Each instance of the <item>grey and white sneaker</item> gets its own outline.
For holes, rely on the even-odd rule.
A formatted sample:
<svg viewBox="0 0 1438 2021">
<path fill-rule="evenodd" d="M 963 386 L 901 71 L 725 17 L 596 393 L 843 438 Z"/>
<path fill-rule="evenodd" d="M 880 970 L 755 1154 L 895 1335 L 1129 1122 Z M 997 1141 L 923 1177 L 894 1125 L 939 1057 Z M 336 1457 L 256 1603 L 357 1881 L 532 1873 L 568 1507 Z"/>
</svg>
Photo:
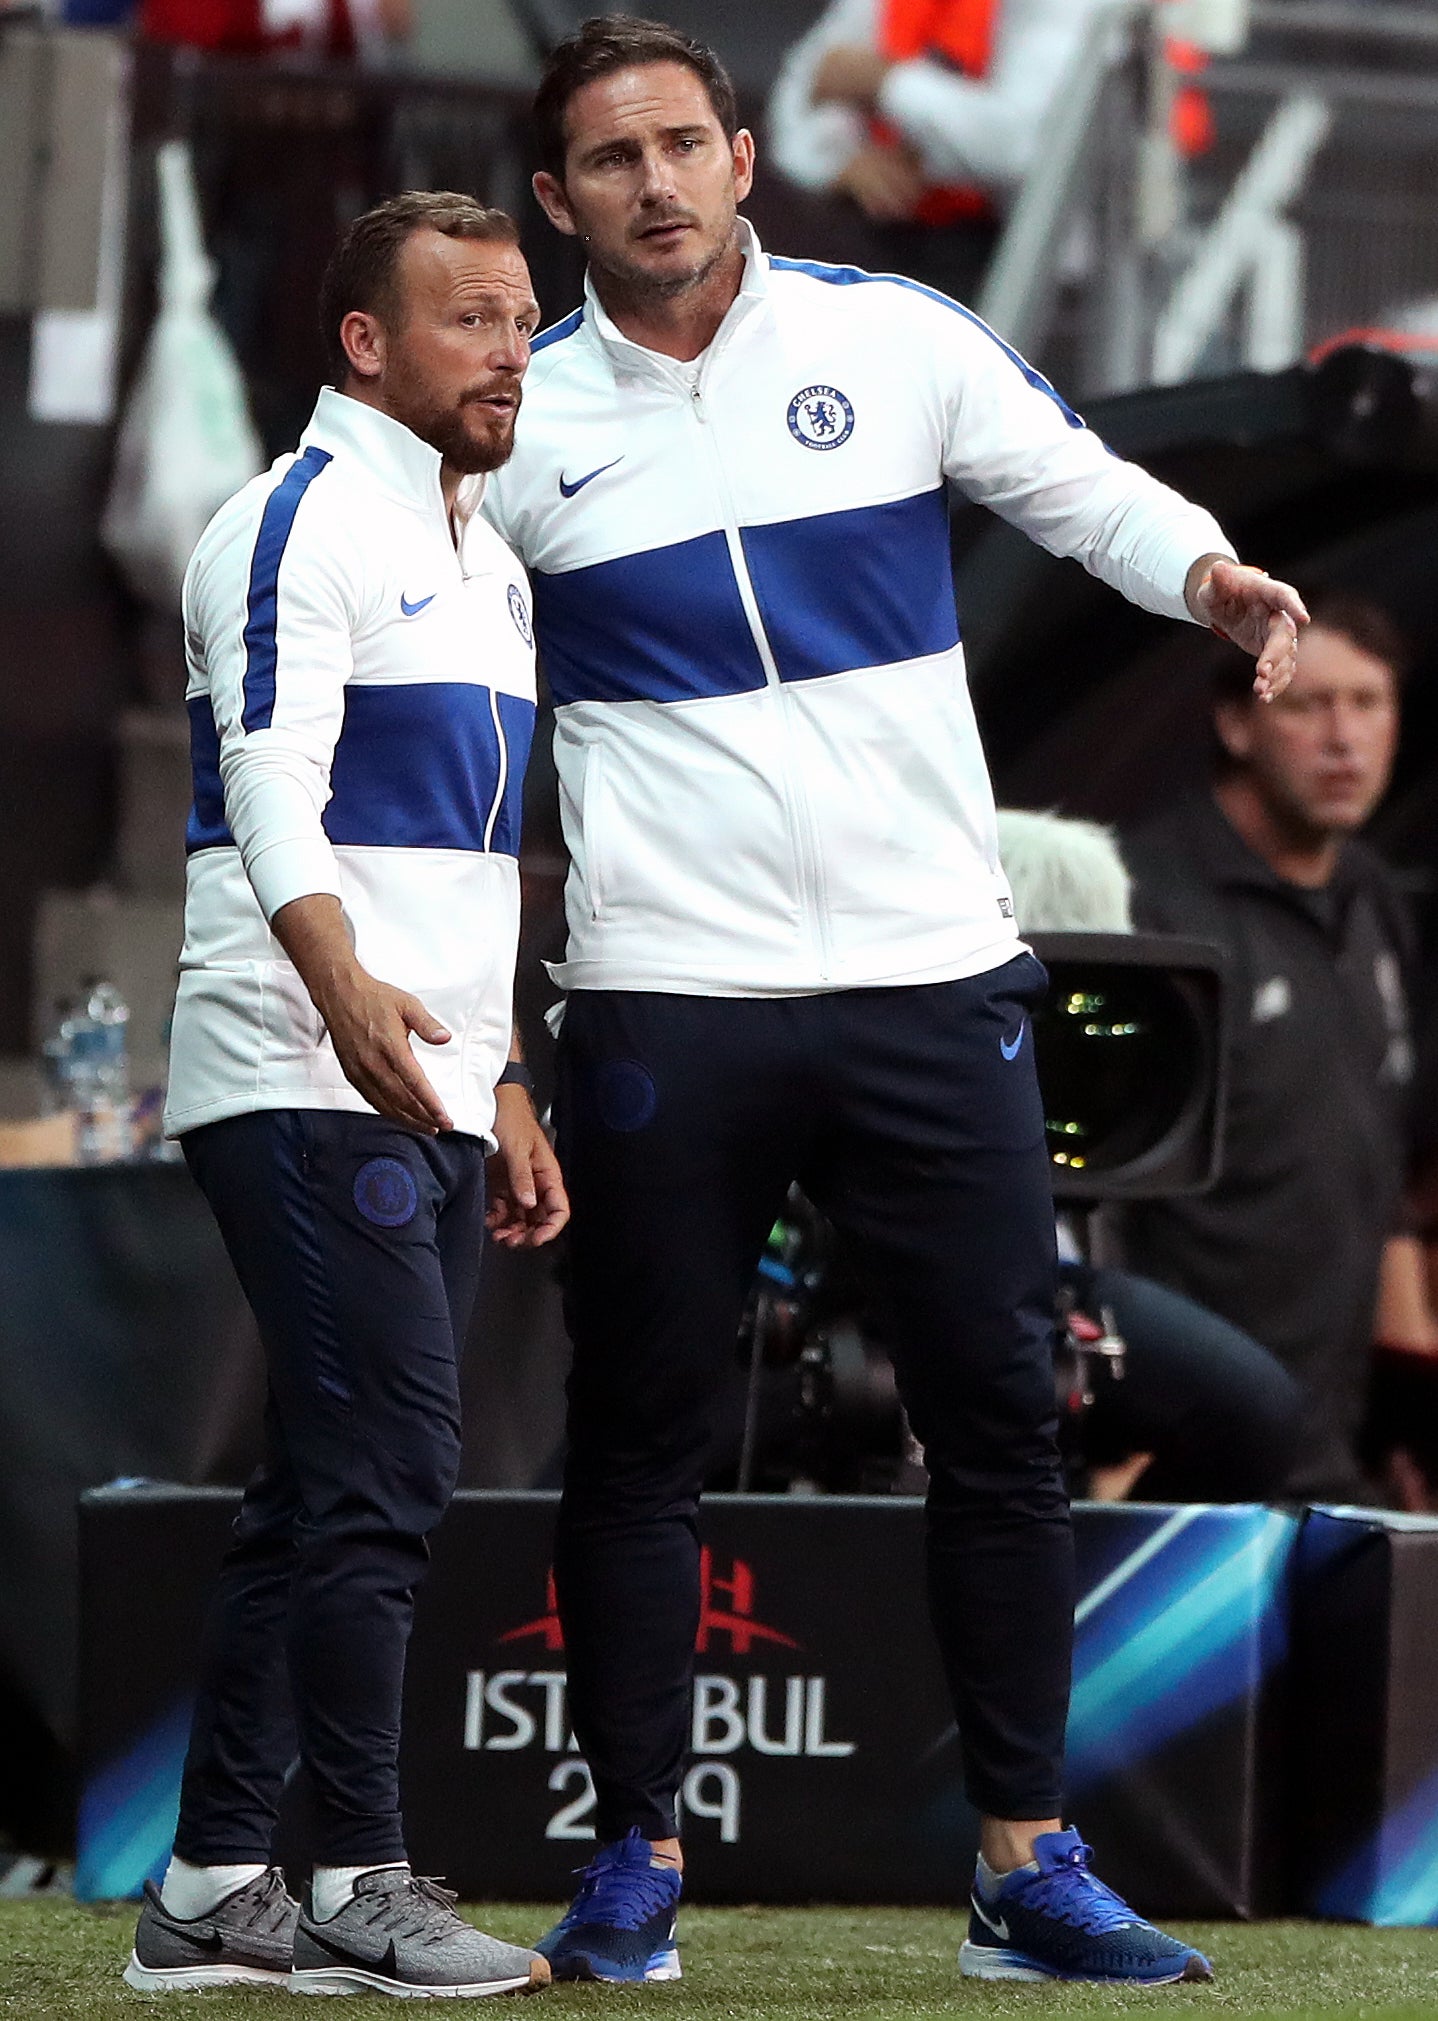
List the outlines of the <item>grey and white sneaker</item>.
<svg viewBox="0 0 1438 2021">
<path fill-rule="evenodd" d="M 176 1918 L 165 1909 L 159 1888 L 147 1880 L 132 1955 L 122 1975 L 127 1986 L 142 1992 L 196 1991 L 219 1987 L 250 1986 L 287 1990 L 299 1906 L 287 1893 L 279 1868 L 273 1868 L 227 1897 L 206 1915 L 193 1919 Z"/>
<path fill-rule="evenodd" d="M 498 1941 L 474 1929 L 454 1911 L 455 1895 L 432 1880 L 413 1876 L 406 1868 L 388 1868 L 359 1876 L 352 1898 L 333 1917 L 317 1922 L 307 1897 L 297 1925 L 289 1990 L 302 1994 L 347 1994 L 371 1991 L 402 1998 L 467 1998 L 534 1990 L 550 1981 L 549 1964 L 536 1953 Z"/>
</svg>

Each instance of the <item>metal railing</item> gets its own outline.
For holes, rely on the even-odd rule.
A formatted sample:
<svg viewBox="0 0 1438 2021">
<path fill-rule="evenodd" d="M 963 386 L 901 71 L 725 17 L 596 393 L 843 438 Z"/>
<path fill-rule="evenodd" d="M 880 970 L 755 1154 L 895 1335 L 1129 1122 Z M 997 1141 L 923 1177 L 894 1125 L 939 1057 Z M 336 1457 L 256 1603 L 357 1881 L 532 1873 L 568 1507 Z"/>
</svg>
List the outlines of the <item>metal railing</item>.
<svg viewBox="0 0 1438 2021">
<path fill-rule="evenodd" d="M 1332 4 L 1332 0 L 1252 0 L 1248 49 L 1209 68 L 1202 82 L 1217 115 L 1220 143 L 1212 157 L 1185 165 L 1168 139 L 1168 116 L 1174 83 L 1161 49 L 1166 13 L 1150 0 L 1118 0 L 1101 11 L 1058 94 L 1045 146 L 1011 212 L 978 307 L 987 321 L 1029 355 L 1060 360 L 1067 381 L 1088 396 L 1240 365 L 1279 370 L 1338 328 L 1386 319 L 1424 296 L 1438 296 L 1438 222 L 1430 195 L 1438 169 L 1438 7 Z"/>
<path fill-rule="evenodd" d="M 1110 256 L 1126 265 L 1133 234 L 1128 191 L 1120 195 L 1104 172 L 1105 139 L 1114 140 L 1113 115 L 1120 117 L 1119 153 L 1132 155 L 1131 132 L 1134 122 L 1130 70 L 1137 52 L 1136 40 L 1151 11 L 1151 0 L 1118 0 L 1096 15 L 1070 69 L 1054 95 L 1055 113 L 1048 135 L 1010 213 L 977 306 L 983 318 L 1023 352 L 1040 351 L 1054 312 L 1066 236 L 1082 213 L 1098 212 L 1099 233 Z M 1114 307 L 1123 321 L 1124 286 L 1113 289 Z"/>
</svg>

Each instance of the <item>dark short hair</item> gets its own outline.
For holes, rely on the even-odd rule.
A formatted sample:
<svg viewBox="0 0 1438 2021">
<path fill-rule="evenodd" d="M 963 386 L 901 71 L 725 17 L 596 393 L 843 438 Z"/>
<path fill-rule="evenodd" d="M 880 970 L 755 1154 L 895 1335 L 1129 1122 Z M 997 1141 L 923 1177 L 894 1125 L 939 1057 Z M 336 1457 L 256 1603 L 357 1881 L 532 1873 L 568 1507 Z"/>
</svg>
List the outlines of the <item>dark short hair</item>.
<svg viewBox="0 0 1438 2021">
<path fill-rule="evenodd" d="M 534 121 L 541 166 L 562 182 L 567 148 L 565 117 L 570 100 L 583 86 L 625 68 L 661 63 L 677 63 L 693 71 L 704 84 L 715 115 L 729 140 L 739 131 L 735 88 L 722 62 L 710 48 L 669 25 L 624 14 L 593 16 L 555 46 L 545 65 L 534 101 Z"/>
<path fill-rule="evenodd" d="M 1385 610 L 1362 594 L 1339 587 L 1322 587 L 1302 593 L 1312 627 L 1334 633 L 1391 669 L 1396 689 L 1401 687 L 1410 666 L 1411 650 L 1402 632 Z M 1212 680 L 1214 702 L 1240 702 L 1253 697 L 1253 666 L 1247 657 L 1226 649 L 1215 661 Z"/>
<path fill-rule="evenodd" d="M 327 266 L 320 288 L 319 313 L 323 337 L 336 384 L 342 385 L 350 367 L 339 333 L 344 317 L 356 310 L 373 314 L 388 326 L 396 325 L 402 307 L 396 279 L 402 249 L 415 230 L 431 229 L 456 239 L 519 245 L 520 233 L 515 221 L 504 211 L 486 207 L 470 196 L 461 193 L 411 190 L 393 196 L 356 218 L 344 232 Z"/>
</svg>

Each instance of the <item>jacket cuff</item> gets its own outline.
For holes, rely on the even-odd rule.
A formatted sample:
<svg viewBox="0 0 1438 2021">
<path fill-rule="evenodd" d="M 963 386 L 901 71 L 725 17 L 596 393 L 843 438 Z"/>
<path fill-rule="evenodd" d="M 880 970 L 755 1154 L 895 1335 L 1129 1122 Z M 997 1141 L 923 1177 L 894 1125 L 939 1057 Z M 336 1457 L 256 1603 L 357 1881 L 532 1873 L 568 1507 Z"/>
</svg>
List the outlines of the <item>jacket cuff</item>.
<svg viewBox="0 0 1438 2021">
<path fill-rule="evenodd" d="M 331 845 L 322 837 L 274 842 L 246 861 L 245 868 L 267 922 L 284 906 L 300 897 L 322 894 L 342 898 L 337 866 Z"/>
<path fill-rule="evenodd" d="M 1239 558 L 1216 522 L 1212 522 L 1213 539 L 1190 553 L 1186 548 L 1174 552 L 1174 565 L 1178 573 L 1173 592 L 1173 615 L 1181 620 L 1196 624 L 1200 622 L 1188 608 L 1185 592 L 1189 572 L 1196 561 L 1205 556 L 1216 555 L 1237 562 Z"/>
</svg>

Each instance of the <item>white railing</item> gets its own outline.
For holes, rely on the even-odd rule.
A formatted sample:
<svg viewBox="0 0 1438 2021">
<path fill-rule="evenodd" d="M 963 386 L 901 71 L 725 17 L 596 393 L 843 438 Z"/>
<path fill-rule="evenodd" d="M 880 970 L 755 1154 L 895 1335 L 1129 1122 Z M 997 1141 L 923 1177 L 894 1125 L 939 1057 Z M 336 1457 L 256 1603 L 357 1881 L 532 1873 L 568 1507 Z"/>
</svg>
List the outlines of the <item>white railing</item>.
<svg viewBox="0 0 1438 2021">
<path fill-rule="evenodd" d="M 1438 294 L 1438 226 L 1410 216 L 1404 193 L 1422 182 L 1421 157 L 1438 149 L 1438 8 L 1289 0 L 1115 0 L 1095 14 L 1090 33 L 1056 99 L 1045 147 L 1015 201 L 978 305 L 986 320 L 1028 354 L 1044 356 L 1059 335 L 1068 379 L 1086 394 L 1182 380 L 1201 371 L 1241 364 L 1272 371 L 1294 362 L 1335 320 L 1375 320 L 1409 296 Z M 1176 80 L 1164 60 L 1163 40 L 1175 32 L 1202 41 L 1217 58 L 1202 82 L 1221 114 L 1226 147 L 1191 168 L 1169 140 L 1169 114 Z M 1334 242 L 1352 244 L 1353 285 L 1336 288 Z M 1393 173 L 1375 174 L 1374 147 L 1392 144 Z M 1234 158 L 1233 131 L 1252 134 L 1246 158 Z M 1215 160 L 1227 163 L 1215 187 Z"/>
<path fill-rule="evenodd" d="M 1193 376 L 1204 354 L 1223 329 L 1235 300 L 1246 294 L 1247 309 L 1242 348 L 1243 363 L 1257 370 L 1280 370 L 1302 355 L 1304 334 L 1303 237 L 1286 213 L 1304 186 L 1316 156 L 1332 128 L 1332 113 L 1326 100 L 1312 93 L 1295 93 L 1278 106 L 1212 224 L 1205 231 L 1157 317 L 1152 346 L 1152 377 L 1159 384 L 1174 384 Z"/>
</svg>

